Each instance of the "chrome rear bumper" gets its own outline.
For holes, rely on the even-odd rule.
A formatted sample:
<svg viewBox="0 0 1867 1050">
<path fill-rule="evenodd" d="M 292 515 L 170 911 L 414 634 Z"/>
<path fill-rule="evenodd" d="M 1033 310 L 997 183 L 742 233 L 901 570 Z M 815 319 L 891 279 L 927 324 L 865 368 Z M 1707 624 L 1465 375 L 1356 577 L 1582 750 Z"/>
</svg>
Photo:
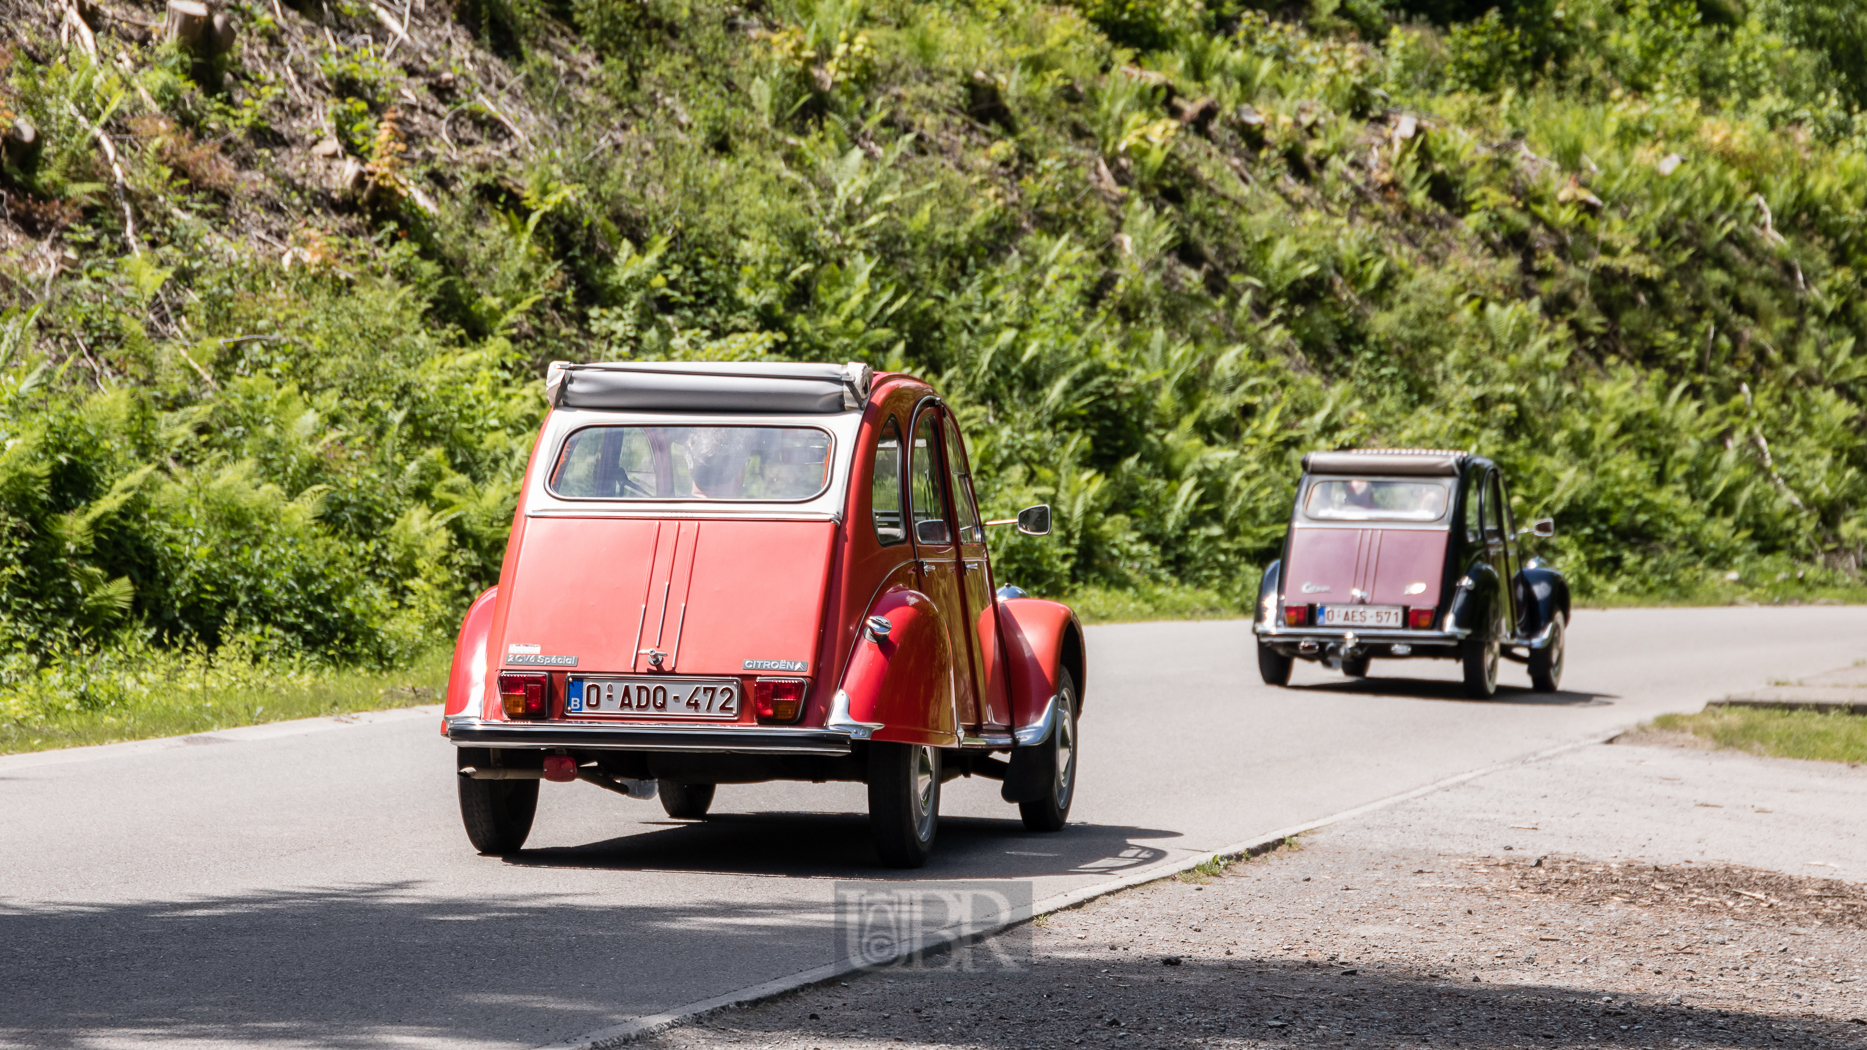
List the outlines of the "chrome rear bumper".
<svg viewBox="0 0 1867 1050">
<path fill-rule="evenodd" d="M 1254 632 L 1261 642 L 1299 644 L 1305 642 L 1325 644 L 1339 644 L 1351 639 L 1356 646 L 1400 644 L 1435 646 L 1458 645 L 1470 632 L 1465 630 L 1443 631 L 1399 629 L 1379 630 L 1335 628 L 1266 628 L 1261 625 L 1254 625 Z"/>
<path fill-rule="evenodd" d="M 587 750 L 773 755 L 848 755 L 851 751 L 851 735 L 844 731 L 814 727 L 605 724 L 582 722 L 504 722 L 457 714 L 446 719 L 447 737 L 458 746 L 528 749 L 561 748 Z"/>
</svg>

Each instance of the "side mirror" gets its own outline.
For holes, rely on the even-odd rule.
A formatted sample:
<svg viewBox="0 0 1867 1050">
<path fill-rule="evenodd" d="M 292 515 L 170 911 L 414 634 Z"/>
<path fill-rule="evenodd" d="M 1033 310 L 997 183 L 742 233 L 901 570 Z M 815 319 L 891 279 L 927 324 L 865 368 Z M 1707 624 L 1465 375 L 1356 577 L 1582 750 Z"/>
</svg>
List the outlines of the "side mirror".
<svg viewBox="0 0 1867 1050">
<path fill-rule="evenodd" d="M 1046 535 L 1051 531 L 1051 509 L 1049 505 L 1035 505 L 1019 512 L 1016 519 L 1016 525 L 1019 532 L 1029 535 L 1039 536 Z"/>
<path fill-rule="evenodd" d="M 949 545 L 951 541 L 946 522 L 941 519 L 929 519 L 916 522 L 914 526 L 915 539 L 919 544 L 934 545 Z"/>
<path fill-rule="evenodd" d="M 1545 518 L 1534 522 L 1530 531 L 1534 535 L 1540 538 L 1549 538 L 1555 534 L 1555 524 L 1553 519 Z"/>
</svg>

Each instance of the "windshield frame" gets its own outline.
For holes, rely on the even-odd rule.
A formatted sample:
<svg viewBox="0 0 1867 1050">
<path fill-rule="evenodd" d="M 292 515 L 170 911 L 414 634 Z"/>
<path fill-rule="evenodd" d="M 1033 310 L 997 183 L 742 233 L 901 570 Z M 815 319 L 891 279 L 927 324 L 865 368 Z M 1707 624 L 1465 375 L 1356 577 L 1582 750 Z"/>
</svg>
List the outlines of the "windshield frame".
<svg viewBox="0 0 1867 1050">
<path fill-rule="evenodd" d="M 1443 529 L 1449 527 L 1450 513 L 1457 496 L 1454 478 L 1434 476 L 1369 474 L 1365 475 L 1327 474 L 1306 475 L 1298 493 L 1294 509 L 1294 520 L 1306 524 L 1355 528 L 1414 528 Z M 1359 480 L 1374 483 L 1425 484 L 1440 487 L 1445 496 L 1439 515 L 1433 518 L 1375 517 L 1363 518 L 1327 517 L 1310 514 L 1308 505 L 1318 485 L 1326 483 L 1346 483 Z"/>
<path fill-rule="evenodd" d="M 781 423 L 740 421 L 726 422 L 710 420 L 603 421 L 593 421 L 568 429 L 555 443 L 555 453 L 544 467 L 544 490 L 554 498 L 568 502 L 595 502 L 628 506 L 673 503 L 708 506 L 719 505 L 793 505 L 810 503 L 822 497 L 834 481 L 838 448 L 836 434 L 822 425 L 791 421 Z M 660 496 L 638 497 L 582 496 L 560 493 L 554 478 L 565 464 L 572 443 L 583 431 L 620 428 L 651 429 L 658 427 L 688 429 L 712 428 L 813 430 L 823 435 L 829 444 L 825 451 L 822 484 L 813 492 L 804 496 L 781 499 L 737 498 L 714 498 L 702 496 Z"/>
</svg>

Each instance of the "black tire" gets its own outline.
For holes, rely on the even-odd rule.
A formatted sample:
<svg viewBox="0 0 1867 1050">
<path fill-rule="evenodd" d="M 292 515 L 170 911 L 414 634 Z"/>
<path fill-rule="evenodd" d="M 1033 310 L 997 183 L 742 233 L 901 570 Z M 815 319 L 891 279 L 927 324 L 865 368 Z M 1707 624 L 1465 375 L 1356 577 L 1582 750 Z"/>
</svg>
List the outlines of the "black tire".
<svg viewBox="0 0 1867 1050">
<path fill-rule="evenodd" d="M 514 780 L 477 780 L 462 776 L 458 778 L 461 816 L 470 842 L 481 854 L 502 855 L 519 852 L 528 836 L 534 820 L 539 792 L 539 781 L 534 779 Z"/>
<path fill-rule="evenodd" d="M 941 780 L 939 750 L 932 746 L 879 742 L 870 744 L 868 771 L 869 810 L 871 831 L 877 853 L 884 865 L 900 868 L 919 868 L 927 862 L 937 833 Z"/>
<path fill-rule="evenodd" d="M 1489 699 L 1496 694 L 1498 668 L 1501 657 L 1501 644 L 1498 631 L 1493 624 L 1490 629 L 1467 638 L 1461 649 L 1464 694 L 1471 699 Z"/>
<path fill-rule="evenodd" d="M 658 781 L 658 796 L 667 815 L 674 819 L 697 820 L 705 818 L 715 795 L 716 784 L 686 784 L 663 779 Z"/>
<path fill-rule="evenodd" d="M 1559 688 L 1566 656 L 1566 620 L 1562 613 L 1557 613 L 1553 622 L 1548 646 L 1530 651 L 1528 666 L 1534 691 L 1547 693 L 1554 692 Z"/>
<path fill-rule="evenodd" d="M 1341 659 L 1341 670 L 1347 676 L 1357 678 L 1364 678 L 1368 675 L 1371 662 L 1371 656 L 1363 654 L 1359 656 Z"/>
<path fill-rule="evenodd" d="M 1265 684 L 1278 687 L 1287 686 L 1291 677 L 1294 661 L 1293 657 L 1279 653 L 1270 646 L 1260 643 L 1258 647 L 1258 664 L 1262 680 Z"/>
<path fill-rule="evenodd" d="M 1027 758 L 1036 765 L 1028 774 L 1045 785 L 1043 795 L 1036 799 L 1018 802 L 1024 828 L 1037 832 L 1056 832 L 1065 826 L 1073 798 L 1078 756 L 1075 685 L 1069 673 L 1061 672 L 1057 697 L 1058 718 L 1051 736 Z"/>
</svg>

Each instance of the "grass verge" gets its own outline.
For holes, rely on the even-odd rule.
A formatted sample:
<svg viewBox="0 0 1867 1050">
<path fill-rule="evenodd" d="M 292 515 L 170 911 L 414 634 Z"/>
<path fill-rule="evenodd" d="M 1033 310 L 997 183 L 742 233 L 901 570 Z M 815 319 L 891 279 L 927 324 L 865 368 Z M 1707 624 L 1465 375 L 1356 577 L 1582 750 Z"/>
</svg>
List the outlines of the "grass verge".
<svg viewBox="0 0 1867 1050">
<path fill-rule="evenodd" d="M 1072 606 L 1083 623 L 1090 624 L 1176 620 L 1234 619 L 1251 617 L 1251 607 L 1215 591 L 1178 585 L 1149 585 L 1127 590 L 1118 590 L 1090 587 L 1080 589 L 1059 599 Z"/>
<path fill-rule="evenodd" d="M 438 646 L 404 667 L 388 671 L 330 670 L 312 672 L 251 668 L 237 675 L 210 668 L 199 675 L 177 674 L 159 687 L 116 696 L 105 706 L 35 704 L 19 694 L 0 698 L 0 754 L 25 752 L 199 733 L 247 725 L 434 703 L 443 695 L 452 650 Z"/>
<path fill-rule="evenodd" d="M 1727 707 L 1688 715 L 1672 714 L 1660 716 L 1652 725 L 1657 730 L 1686 732 L 1720 746 L 1768 756 L 1853 763 L 1867 762 L 1867 717 L 1847 713 Z"/>
</svg>

